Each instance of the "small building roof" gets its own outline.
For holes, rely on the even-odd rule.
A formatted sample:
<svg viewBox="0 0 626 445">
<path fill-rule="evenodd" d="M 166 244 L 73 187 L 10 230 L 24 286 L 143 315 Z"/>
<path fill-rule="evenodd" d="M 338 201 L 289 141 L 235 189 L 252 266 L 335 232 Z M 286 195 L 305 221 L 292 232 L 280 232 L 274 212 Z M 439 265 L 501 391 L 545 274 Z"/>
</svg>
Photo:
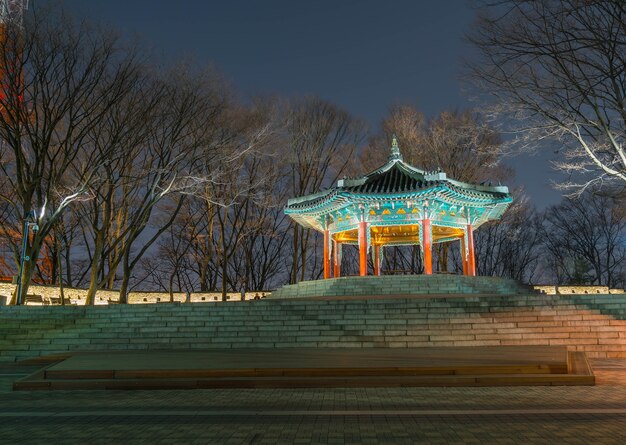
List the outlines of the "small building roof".
<svg viewBox="0 0 626 445">
<path fill-rule="evenodd" d="M 482 214 L 489 210 L 485 217 L 489 219 L 497 219 L 512 200 L 507 186 L 499 186 L 471 184 L 451 179 L 443 171 L 425 171 L 414 167 L 403 161 L 396 138 L 394 136 L 387 164 L 361 177 L 352 179 L 341 179 L 329 189 L 310 195 L 289 199 L 285 212 L 301 224 L 321 230 L 325 216 L 354 205 L 364 208 L 375 204 L 379 209 L 381 205 L 412 205 L 416 207 L 432 206 L 437 203 L 460 208 L 474 208 L 482 210 Z"/>
</svg>

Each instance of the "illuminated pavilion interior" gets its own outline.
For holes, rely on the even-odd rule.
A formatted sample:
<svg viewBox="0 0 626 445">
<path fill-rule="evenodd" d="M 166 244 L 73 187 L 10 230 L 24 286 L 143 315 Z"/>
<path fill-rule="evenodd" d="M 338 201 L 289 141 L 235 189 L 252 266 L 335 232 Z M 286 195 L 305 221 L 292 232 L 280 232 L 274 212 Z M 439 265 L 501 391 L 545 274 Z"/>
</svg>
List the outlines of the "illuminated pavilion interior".
<svg viewBox="0 0 626 445">
<path fill-rule="evenodd" d="M 441 171 L 429 172 L 418 169 L 404 162 L 397 141 L 394 136 L 388 162 L 376 170 L 358 179 L 342 179 L 334 186 L 318 193 L 289 200 L 284 212 L 304 227 L 320 231 L 324 237 L 324 278 L 341 276 L 341 251 L 343 243 L 359 246 L 360 276 L 368 275 L 367 254 L 371 253 L 374 266 L 374 275 L 381 275 L 381 265 L 385 246 L 420 245 L 423 259 L 425 274 L 432 274 L 432 243 L 460 241 L 464 274 L 474 276 L 476 272 L 473 232 L 487 221 L 499 219 L 512 200 L 507 187 L 469 184 L 449 178 Z"/>
</svg>

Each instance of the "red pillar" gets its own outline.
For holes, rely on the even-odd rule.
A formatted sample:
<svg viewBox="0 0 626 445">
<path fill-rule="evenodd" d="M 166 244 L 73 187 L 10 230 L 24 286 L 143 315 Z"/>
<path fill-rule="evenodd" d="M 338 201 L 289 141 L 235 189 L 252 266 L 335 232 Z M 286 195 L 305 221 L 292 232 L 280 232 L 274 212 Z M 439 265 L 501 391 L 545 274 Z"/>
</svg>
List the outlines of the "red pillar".
<svg viewBox="0 0 626 445">
<path fill-rule="evenodd" d="M 360 271 L 360 276 L 367 276 L 367 223 L 368 222 L 364 221 L 359 222 L 358 233 L 359 249 Z"/>
<path fill-rule="evenodd" d="M 467 258 L 466 248 L 465 244 L 465 234 L 460 238 L 460 242 L 461 246 L 460 248 L 462 264 L 463 275 L 468 275 Z"/>
<path fill-rule="evenodd" d="M 468 270 L 468 276 L 476 276 L 476 270 L 475 253 L 474 246 L 473 229 L 470 223 L 467 226 L 468 258 L 468 262 L 467 266 Z"/>
<path fill-rule="evenodd" d="M 431 223 L 430 219 L 422 219 L 422 242 L 424 266 L 424 274 L 428 275 L 432 274 L 432 250 L 431 227 Z"/>
<path fill-rule="evenodd" d="M 373 260 L 374 266 L 374 275 L 379 276 L 381 275 L 380 266 L 380 251 L 381 247 L 379 245 L 375 245 L 373 249 L 374 257 L 374 262 Z"/>
<path fill-rule="evenodd" d="M 330 239 L 329 230 L 324 230 L 324 234 L 323 265 L 324 279 L 330 278 L 330 254 L 329 249 Z"/>
<path fill-rule="evenodd" d="M 341 243 L 337 242 L 338 241 L 333 241 L 333 268 L 334 266 L 333 274 L 335 278 L 340 277 L 341 275 Z"/>
</svg>

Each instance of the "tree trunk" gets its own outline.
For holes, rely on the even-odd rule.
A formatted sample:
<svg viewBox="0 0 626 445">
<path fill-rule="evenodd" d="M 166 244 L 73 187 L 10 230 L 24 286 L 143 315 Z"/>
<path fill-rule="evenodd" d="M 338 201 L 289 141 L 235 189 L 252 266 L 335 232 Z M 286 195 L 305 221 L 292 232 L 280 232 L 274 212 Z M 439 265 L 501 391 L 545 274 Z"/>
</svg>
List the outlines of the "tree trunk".
<svg viewBox="0 0 626 445">
<path fill-rule="evenodd" d="M 175 274 L 173 273 L 170 274 L 169 283 L 169 299 L 170 303 L 174 302 L 173 289 L 173 285 Z"/>
<path fill-rule="evenodd" d="M 65 300 L 63 284 L 63 275 L 62 264 L 61 251 L 60 247 L 58 243 L 58 239 L 55 235 L 55 244 L 56 250 L 58 254 L 57 258 L 58 264 L 58 281 L 60 297 L 60 302 L 63 307 L 65 304 Z"/>
<path fill-rule="evenodd" d="M 206 255 L 200 260 L 199 265 L 200 268 L 199 273 L 199 277 L 200 291 L 205 292 L 209 291 L 208 276 L 208 268 L 210 259 L 208 255 Z"/>
<path fill-rule="evenodd" d="M 22 301 L 18 303 L 17 298 L 18 287 L 16 287 L 9 304 L 24 304 L 34 270 L 33 264 L 31 259 L 31 261 L 25 261 L 23 270 L 20 271 L 22 287 Z"/>
<path fill-rule="evenodd" d="M 293 252 L 292 271 L 291 275 L 290 284 L 297 284 L 297 276 L 298 254 L 298 225 L 294 224 L 293 247 Z"/>
<path fill-rule="evenodd" d="M 226 277 L 227 273 L 227 255 L 226 248 L 227 248 L 225 239 L 226 235 L 224 226 L 225 222 L 221 222 L 220 224 L 222 251 L 221 263 L 222 275 L 222 290 L 221 288 L 222 296 L 222 301 L 227 301 L 226 289 L 227 281 Z"/>
<path fill-rule="evenodd" d="M 128 274 L 125 273 L 122 279 L 120 287 L 120 294 L 119 303 L 122 304 L 127 304 L 128 300 L 127 295 L 128 294 L 129 280 Z M 123 268 L 126 269 L 126 267 Z"/>
<path fill-rule="evenodd" d="M 65 266 L 66 282 L 71 288 L 73 284 L 72 276 L 71 259 L 71 249 L 69 243 L 67 243 L 67 239 L 64 240 L 66 240 L 65 247 L 66 254 L 65 259 Z"/>
<path fill-rule="evenodd" d="M 437 251 L 438 255 L 439 270 L 442 272 L 448 272 L 448 245 L 444 243 L 440 243 L 439 245 L 438 252 Z"/>
<path fill-rule="evenodd" d="M 86 298 L 86 305 L 95 305 L 95 299 L 98 288 L 98 284 L 99 280 L 98 275 L 98 269 L 99 259 L 103 250 L 104 244 L 104 236 L 102 231 L 99 229 L 96 233 L 96 237 L 94 250 L 92 258 L 91 268 L 90 275 L 90 282 L 89 287 Z"/>
<path fill-rule="evenodd" d="M 121 283 L 120 288 L 120 293 L 119 304 L 128 304 L 128 293 L 130 277 L 131 273 L 131 269 L 129 261 L 130 249 L 127 249 L 124 254 L 123 263 L 123 274 Z"/>
<path fill-rule="evenodd" d="M 309 237 L 310 231 L 306 228 L 307 235 L 305 238 L 304 231 L 305 229 L 302 229 L 301 244 L 300 242 L 301 248 L 301 266 L 300 281 L 305 281 L 306 265 L 306 257 Z"/>
<path fill-rule="evenodd" d="M 29 257 L 29 261 L 24 261 L 24 268 L 18 272 L 21 276 L 22 294 L 22 300 L 19 304 L 24 304 L 30 283 L 41 248 L 41 244 L 44 240 L 39 238 L 40 234 L 38 233 L 33 235 L 33 239 L 30 245 L 27 241 L 25 255 Z M 10 304 L 18 304 L 17 300 L 17 293 L 18 289 L 16 285 L 15 293 L 14 291 Z M 24 235 L 28 237 L 28 234 Z"/>
</svg>

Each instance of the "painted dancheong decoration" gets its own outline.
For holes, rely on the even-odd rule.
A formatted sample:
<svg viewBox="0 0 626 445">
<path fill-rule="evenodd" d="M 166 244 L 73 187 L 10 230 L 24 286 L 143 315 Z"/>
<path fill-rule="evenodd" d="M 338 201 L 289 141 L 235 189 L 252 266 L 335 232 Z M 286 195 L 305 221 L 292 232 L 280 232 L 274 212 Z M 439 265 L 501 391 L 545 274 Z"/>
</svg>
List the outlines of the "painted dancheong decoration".
<svg viewBox="0 0 626 445">
<path fill-rule="evenodd" d="M 332 188 L 311 195 L 290 199 L 284 212 L 303 226 L 324 233 L 324 278 L 340 277 L 341 251 L 342 244 L 359 245 L 360 275 L 367 275 L 367 254 L 371 253 L 374 266 L 374 275 L 380 275 L 384 246 L 421 245 L 425 274 L 432 274 L 432 244 L 460 240 L 463 263 L 463 274 L 471 276 L 476 276 L 473 232 L 487 221 L 499 219 L 512 201 L 508 187 L 469 184 L 449 178 L 442 171 L 426 172 L 403 162 L 398 143 L 394 135 L 388 160 L 385 165 L 359 179 L 341 179 Z"/>
</svg>

